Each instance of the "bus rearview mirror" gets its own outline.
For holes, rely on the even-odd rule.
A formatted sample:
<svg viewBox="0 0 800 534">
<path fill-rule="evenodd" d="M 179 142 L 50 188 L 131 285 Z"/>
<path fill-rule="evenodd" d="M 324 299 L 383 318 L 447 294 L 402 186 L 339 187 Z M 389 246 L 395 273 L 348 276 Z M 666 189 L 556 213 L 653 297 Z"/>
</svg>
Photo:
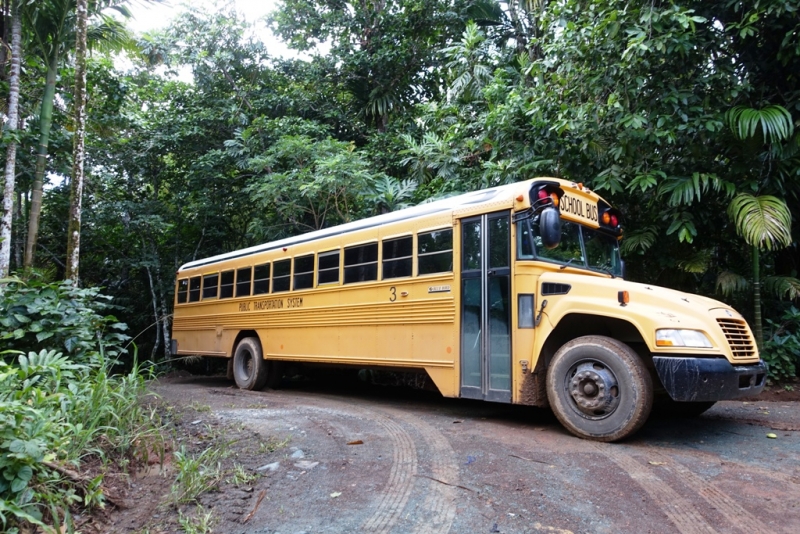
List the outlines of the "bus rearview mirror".
<svg viewBox="0 0 800 534">
<path fill-rule="evenodd" d="M 539 226 L 543 246 L 548 249 L 552 249 L 558 246 L 561 236 L 561 221 L 559 211 L 553 207 L 548 207 L 543 210 L 540 215 Z"/>
</svg>

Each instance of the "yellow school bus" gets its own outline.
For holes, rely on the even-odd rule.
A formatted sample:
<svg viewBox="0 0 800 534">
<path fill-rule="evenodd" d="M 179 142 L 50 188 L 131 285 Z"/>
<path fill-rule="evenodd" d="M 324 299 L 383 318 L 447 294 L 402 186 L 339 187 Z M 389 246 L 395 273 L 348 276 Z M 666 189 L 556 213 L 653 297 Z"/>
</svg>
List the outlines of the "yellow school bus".
<svg viewBox="0 0 800 534">
<path fill-rule="evenodd" d="M 425 372 L 443 396 L 550 407 L 568 431 L 590 440 L 615 441 L 636 432 L 650 415 L 654 396 L 661 396 L 678 411 L 699 413 L 719 400 L 757 394 L 765 385 L 766 370 L 745 319 L 728 305 L 703 297 L 625 280 L 619 250 L 621 213 L 584 185 L 553 178 L 538 178 L 466 194 L 184 264 L 177 273 L 172 346 L 173 354 L 229 358 L 229 371 L 240 388 L 259 389 L 276 381 L 283 362 Z"/>
</svg>

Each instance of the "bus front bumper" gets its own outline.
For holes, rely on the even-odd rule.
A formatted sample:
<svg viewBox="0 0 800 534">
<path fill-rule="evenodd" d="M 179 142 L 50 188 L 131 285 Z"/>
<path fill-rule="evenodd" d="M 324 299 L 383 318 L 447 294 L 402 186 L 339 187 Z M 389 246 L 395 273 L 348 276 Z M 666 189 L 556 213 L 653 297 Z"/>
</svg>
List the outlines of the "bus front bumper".
<svg viewBox="0 0 800 534">
<path fill-rule="evenodd" d="M 671 357 L 654 356 L 653 361 L 658 376 L 664 388 L 673 400 L 683 402 L 718 401 L 756 395 L 762 391 L 766 383 L 767 368 L 763 361 L 749 365 L 733 365 L 723 358 Z"/>
</svg>

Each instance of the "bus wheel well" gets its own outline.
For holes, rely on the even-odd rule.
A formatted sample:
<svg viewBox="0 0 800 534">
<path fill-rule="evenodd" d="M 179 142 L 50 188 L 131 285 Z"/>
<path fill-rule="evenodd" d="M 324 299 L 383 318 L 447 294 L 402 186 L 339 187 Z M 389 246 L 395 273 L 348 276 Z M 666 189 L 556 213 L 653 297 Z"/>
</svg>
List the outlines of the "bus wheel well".
<svg viewBox="0 0 800 534">
<path fill-rule="evenodd" d="M 558 349 L 571 340 L 582 336 L 595 335 L 610 337 L 628 345 L 638 354 L 648 368 L 652 367 L 652 357 L 641 334 L 633 324 L 621 319 L 589 314 L 569 314 L 564 316 L 549 336 L 543 347 L 542 354 L 545 358 L 546 365 L 549 366 L 550 361 Z"/>
<path fill-rule="evenodd" d="M 250 337 L 253 337 L 260 340 L 260 338 L 257 332 L 253 330 L 243 330 L 238 333 L 234 341 L 233 345 L 230 349 L 230 353 L 231 357 L 232 357 L 237 347 L 242 339 Z"/>
</svg>

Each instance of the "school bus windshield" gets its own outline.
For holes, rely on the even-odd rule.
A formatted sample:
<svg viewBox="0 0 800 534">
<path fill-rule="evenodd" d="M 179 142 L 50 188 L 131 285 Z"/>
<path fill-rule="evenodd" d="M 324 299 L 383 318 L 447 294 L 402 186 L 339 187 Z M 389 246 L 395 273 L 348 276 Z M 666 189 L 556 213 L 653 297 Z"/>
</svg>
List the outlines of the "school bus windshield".
<svg viewBox="0 0 800 534">
<path fill-rule="evenodd" d="M 608 273 L 614 276 L 621 276 L 622 272 L 618 241 L 614 237 L 579 224 L 563 220 L 561 222 L 561 238 L 559 244 L 551 249 L 544 247 L 539 232 L 539 221 L 537 216 L 533 221 L 523 221 L 519 223 L 518 259 L 536 259 Z"/>
</svg>

